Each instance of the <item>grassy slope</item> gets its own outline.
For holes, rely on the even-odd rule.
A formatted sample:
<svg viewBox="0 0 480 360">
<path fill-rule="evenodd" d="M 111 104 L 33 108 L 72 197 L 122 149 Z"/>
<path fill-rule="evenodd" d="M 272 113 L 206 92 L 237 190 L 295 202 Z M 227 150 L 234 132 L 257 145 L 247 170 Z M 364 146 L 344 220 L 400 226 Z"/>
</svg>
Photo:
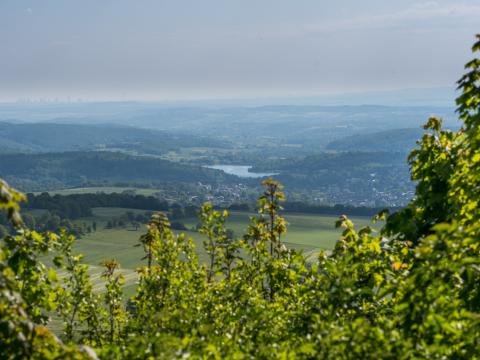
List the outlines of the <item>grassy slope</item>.
<svg viewBox="0 0 480 360">
<path fill-rule="evenodd" d="M 104 229 L 106 222 L 112 217 L 121 215 L 130 210 L 136 213 L 142 213 L 142 210 L 134 210 L 119 208 L 96 208 L 94 211 L 95 217 L 81 220 L 82 221 L 97 221 L 99 231 L 89 234 L 78 240 L 77 244 L 78 250 L 84 253 L 89 263 L 97 263 L 107 256 L 114 256 L 128 267 L 140 265 L 132 258 L 141 256 L 142 252 L 139 248 L 132 248 L 144 229 L 136 231 L 132 229 L 114 229 L 110 230 Z M 334 216 L 303 214 L 286 214 L 286 218 L 289 224 L 288 232 L 283 241 L 295 248 L 301 248 L 306 250 L 321 249 L 331 249 L 340 235 L 341 230 L 335 229 L 334 224 L 338 217 Z M 248 225 L 250 216 L 255 215 L 245 212 L 231 212 L 226 226 L 234 230 L 236 236 L 241 237 Z M 194 239 L 201 257 L 203 249 L 201 245 L 202 235 L 196 232 L 184 231 Z M 351 218 L 357 226 L 363 226 L 370 223 L 368 218 L 362 217 Z M 195 218 L 189 218 L 182 221 L 189 227 L 194 226 L 199 221 Z"/>
<path fill-rule="evenodd" d="M 89 264 L 89 273 L 94 284 L 94 290 L 98 292 L 104 292 L 104 282 L 101 276 L 103 270 L 100 264 L 105 259 L 115 258 L 121 265 L 121 272 L 125 275 L 126 284 L 124 288 L 124 293 L 127 298 L 133 295 L 135 291 L 137 277 L 135 269 L 146 262 L 141 260 L 144 255 L 142 247 L 136 247 L 138 239 L 145 230 L 143 226 L 137 231 L 129 228 L 125 229 L 104 229 L 106 222 L 113 217 L 122 215 L 127 211 L 132 211 L 136 213 L 141 213 L 145 211 L 120 208 L 95 208 L 93 217 L 79 220 L 79 222 L 97 222 L 97 232 L 86 235 L 76 241 L 75 248 L 76 252 L 83 254 L 85 263 Z M 289 230 L 283 241 L 290 247 L 303 250 L 306 255 L 314 253 L 317 249 L 331 249 L 340 235 L 340 230 L 334 228 L 336 216 L 331 216 L 303 214 L 287 214 L 286 218 L 289 223 Z M 244 212 L 232 212 L 226 226 L 234 230 L 236 236 L 241 236 L 248 225 L 249 217 L 255 215 Z M 187 231 L 183 232 L 194 239 L 200 260 L 206 260 L 206 255 L 202 246 L 203 235 L 196 232 Z M 60 320 L 56 318 L 48 325 L 55 333 L 60 334 L 62 330 L 62 326 Z M 369 223 L 368 218 L 352 218 L 359 227 Z M 197 223 L 197 219 L 191 218 L 183 221 L 188 227 L 193 226 Z"/>
<path fill-rule="evenodd" d="M 135 278 L 133 274 L 135 269 L 145 263 L 141 259 L 144 255 L 141 247 L 135 247 L 139 237 L 145 229 L 143 227 L 137 231 L 130 229 L 104 229 L 106 222 L 112 217 L 123 214 L 130 209 L 114 208 L 98 208 L 94 210 L 95 217 L 81 220 L 82 221 L 97 221 L 98 231 L 78 239 L 75 247 L 78 252 L 84 254 L 85 263 L 91 264 L 95 282 L 102 283 L 98 275 L 101 271 L 99 265 L 103 259 L 114 258 L 119 261 L 127 276 L 127 293 L 134 284 Z M 307 253 L 320 249 L 332 249 L 341 232 L 333 227 L 337 216 L 321 216 L 301 214 L 287 214 L 286 218 L 290 225 L 288 233 L 283 240 L 289 246 L 301 250 Z M 232 212 L 226 225 L 234 231 L 236 236 L 241 236 L 248 223 L 250 214 L 243 212 Z M 186 235 L 192 237 L 196 245 L 200 259 L 204 260 L 206 256 L 202 246 L 203 235 L 195 232 L 185 231 Z M 360 226 L 368 224 L 368 218 L 353 218 L 354 222 Z M 184 221 L 188 227 L 193 226 L 197 223 L 196 219 L 192 218 Z M 130 210 L 136 212 L 143 212 L 138 210 Z"/>
<path fill-rule="evenodd" d="M 334 216 L 303 214 L 294 214 L 290 213 L 284 215 L 289 225 L 287 234 L 283 239 L 284 242 L 291 244 L 295 247 L 330 249 L 334 246 L 335 242 L 339 237 L 340 232 L 334 225 L 339 216 Z M 227 222 L 227 227 L 233 229 L 236 236 L 241 236 L 247 227 L 249 220 L 249 216 L 255 215 L 243 212 L 231 212 L 230 216 Z M 368 218 L 357 217 L 351 219 L 359 226 L 363 226 L 370 222 Z M 196 224 L 197 220 L 192 218 L 184 222 L 189 226 Z"/>
</svg>

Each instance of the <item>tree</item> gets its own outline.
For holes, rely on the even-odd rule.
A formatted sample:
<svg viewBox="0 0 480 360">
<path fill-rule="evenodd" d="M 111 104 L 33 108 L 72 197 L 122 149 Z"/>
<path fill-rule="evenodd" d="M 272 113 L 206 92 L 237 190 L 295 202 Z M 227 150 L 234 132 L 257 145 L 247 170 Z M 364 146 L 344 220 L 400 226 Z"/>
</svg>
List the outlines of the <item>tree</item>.
<svg viewBox="0 0 480 360">
<path fill-rule="evenodd" d="M 213 209 L 213 205 L 210 203 L 206 203 L 201 208 L 199 216 L 202 224 L 198 231 L 206 236 L 207 239 L 203 242 L 205 250 L 208 255 L 209 261 L 208 260 L 207 278 L 207 282 L 211 282 L 216 272 L 219 265 L 218 263 L 221 250 L 221 245 L 227 241 L 227 236 L 225 226 L 226 218 L 228 217 L 228 213 L 225 209 L 222 214 L 218 211 Z"/>
<path fill-rule="evenodd" d="M 131 222 L 132 225 L 135 231 L 138 231 L 139 227 L 140 229 L 140 224 L 139 222 L 134 220 L 134 221 Z"/>
<path fill-rule="evenodd" d="M 106 280 L 104 302 L 107 307 L 107 318 L 108 325 L 107 338 L 110 343 L 112 343 L 120 337 L 121 326 L 126 320 L 126 313 L 123 307 L 122 301 L 123 295 L 122 286 L 125 282 L 124 276 L 121 274 L 114 274 L 119 267 L 119 263 L 114 259 L 103 261 L 104 271 L 101 276 Z"/>
<path fill-rule="evenodd" d="M 8 235 L 9 233 L 8 229 L 3 225 L 0 224 L 0 239 L 2 239 Z"/>
</svg>

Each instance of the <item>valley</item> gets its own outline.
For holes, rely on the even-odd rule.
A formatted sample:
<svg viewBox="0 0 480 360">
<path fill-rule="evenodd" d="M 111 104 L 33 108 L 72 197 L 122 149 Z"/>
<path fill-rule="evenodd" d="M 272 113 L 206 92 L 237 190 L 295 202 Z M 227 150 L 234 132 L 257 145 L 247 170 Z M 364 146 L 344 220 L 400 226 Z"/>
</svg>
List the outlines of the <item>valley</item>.
<svg viewBox="0 0 480 360">
<path fill-rule="evenodd" d="M 111 188 L 144 189 L 175 202 L 199 204 L 207 200 L 224 207 L 237 202 L 253 202 L 262 178 L 270 175 L 287 185 L 287 196 L 292 200 L 320 204 L 380 207 L 401 207 L 412 198 L 414 187 L 408 175 L 407 152 L 422 135 L 421 124 L 428 109 L 422 107 L 392 106 L 273 106 L 251 107 L 169 107 L 159 104 L 125 103 L 76 104 L 31 104 L 20 106 L 0 106 L 0 175 L 13 185 L 25 192 L 62 191 L 78 188 L 103 188 L 106 192 Z M 436 111 L 444 116 L 447 126 L 458 127 L 449 107 L 436 107 Z"/>
</svg>

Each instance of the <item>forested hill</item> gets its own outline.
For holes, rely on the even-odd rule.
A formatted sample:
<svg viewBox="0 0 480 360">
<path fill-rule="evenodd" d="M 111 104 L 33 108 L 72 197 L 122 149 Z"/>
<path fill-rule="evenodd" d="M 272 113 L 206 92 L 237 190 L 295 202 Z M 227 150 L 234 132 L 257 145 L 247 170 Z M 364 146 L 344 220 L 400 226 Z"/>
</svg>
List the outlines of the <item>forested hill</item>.
<svg viewBox="0 0 480 360">
<path fill-rule="evenodd" d="M 65 153 L 26 154 L 6 154 L 0 155 L 0 176 L 6 179 L 11 183 L 26 191 L 39 191 L 50 189 L 79 186 L 88 182 L 111 183 L 134 182 L 144 184 L 156 184 L 162 182 L 204 182 L 208 183 L 235 182 L 238 178 L 228 175 L 223 172 L 198 166 L 185 165 L 151 157 L 126 155 L 122 153 L 106 152 L 67 152 Z"/>
<path fill-rule="evenodd" d="M 344 151 L 352 151 L 373 152 L 377 151 L 390 152 L 397 152 L 408 153 L 415 145 L 417 140 L 420 139 L 423 133 L 422 129 L 420 128 L 408 128 L 388 130 L 384 131 L 366 134 L 358 134 L 333 141 L 327 145 L 327 150 Z"/>
<path fill-rule="evenodd" d="M 355 168 L 377 168 L 383 166 L 406 166 L 406 155 L 400 153 L 378 152 L 337 152 L 333 153 L 323 153 L 302 157 L 283 159 L 257 164 L 251 171 L 273 171 L 302 173 L 319 171 L 324 170 L 345 170 Z"/>
<path fill-rule="evenodd" d="M 410 200 L 413 193 L 413 185 L 410 180 L 407 162 L 407 155 L 403 153 L 373 152 L 342 152 L 340 153 L 324 153 L 303 157 L 284 159 L 257 164 L 252 170 L 260 172 L 273 172 L 280 173 L 275 177 L 286 184 L 288 188 L 299 188 L 315 190 L 327 194 L 326 203 L 360 204 L 370 206 L 383 206 L 387 204 L 391 206 L 401 206 Z"/>
<path fill-rule="evenodd" d="M 129 127 L 130 126 L 101 125 L 60 124 L 54 123 L 28 123 L 30 124 L 0 122 L 0 152 L 47 152 L 117 148 L 135 151 L 142 153 L 160 154 L 172 149 L 195 147 L 229 147 L 225 141 L 200 136 L 196 136 L 160 131 Z"/>
</svg>

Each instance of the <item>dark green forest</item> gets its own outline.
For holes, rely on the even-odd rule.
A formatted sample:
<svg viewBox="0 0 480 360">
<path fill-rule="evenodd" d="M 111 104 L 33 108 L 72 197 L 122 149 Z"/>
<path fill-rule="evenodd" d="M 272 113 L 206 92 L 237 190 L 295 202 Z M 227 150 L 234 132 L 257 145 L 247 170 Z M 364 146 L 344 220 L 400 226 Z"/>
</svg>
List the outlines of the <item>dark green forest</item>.
<svg viewBox="0 0 480 360">
<path fill-rule="evenodd" d="M 0 154 L 0 173 L 11 183 L 30 191 L 37 191 L 95 184 L 123 184 L 135 182 L 136 184 L 145 185 L 158 184 L 164 182 L 184 182 L 188 183 L 205 182 L 213 183 L 224 182 L 235 182 L 236 178 L 222 172 L 198 166 L 180 164 L 161 159 L 143 156 L 135 156 L 117 152 L 71 152 L 36 154 Z"/>
<path fill-rule="evenodd" d="M 396 212 L 380 211 L 374 218 L 385 222 L 378 233 L 369 227 L 357 228 L 347 216 L 341 215 L 336 224 L 343 232 L 332 251 L 320 251 L 314 259 L 307 259 L 302 253 L 286 247 L 282 240 L 288 229 L 288 217 L 283 216 L 284 193 L 282 184 L 270 178 L 263 181 L 256 207 L 257 211 L 244 235 L 233 237 L 227 234 L 229 211 L 220 211 L 207 202 L 200 209 L 198 231 L 205 235 L 203 247 L 207 255 L 207 262 L 199 262 L 192 239 L 173 232 L 167 214 L 159 211 L 152 214 L 145 233 L 138 238 L 138 246 L 144 250 L 143 265 L 137 269 L 138 283 L 133 294 L 128 296 L 123 291 L 124 278 L 119 262 L 108 257 L 102 262 L 104 289 L 96 291 L 81 255 L 74 251 L 75 238 L 65 232 L 37 232 L 28 228 L 22 218 L 21 205 L 27 197 L 4 182 L 0 181 L 0 205 L 15 231 L 2 239 L 0 251 L 0 342 L 1 356 L 8 359 L 149 359 L 162 358 L 243 359 L 247 358 L 316 359 L 474 359 L 480 358 L 480 194 L 480 38 L 479 34 L 472 50 L 476 57 L 465 66 L 465 74 L 458 82 L 457 114 L 462 124 L 458 131 L 445 130 L 439 117 L 426 118 L 423 136 L 408 156 L 410 177 L 415 185 L 415 195 L 407 205 Z M 108 155 L 106 159 L 91 155 L 98 166 L 117 166 L 108 157 L 125 159 L 120 164 L 133 176 L 144 168 L 123 155 Z M 22 162 L 17 171 L 42 172 L 36 162 Z M 53 318 L 61 323 L 61 330 L 56 333 L 50 327 Z M 90 167 L 77 156 L 75 166 L 86 170 Z M 290 165 L 309 170 L 309 160 Z M 66 162 L 65 157 L 53 158 L 59 169 Z M 189 175 L 183 167 L 177 167 L 179 174 Z M 358 156 L 354 162 L 366 161 Z"/>
</svg>

